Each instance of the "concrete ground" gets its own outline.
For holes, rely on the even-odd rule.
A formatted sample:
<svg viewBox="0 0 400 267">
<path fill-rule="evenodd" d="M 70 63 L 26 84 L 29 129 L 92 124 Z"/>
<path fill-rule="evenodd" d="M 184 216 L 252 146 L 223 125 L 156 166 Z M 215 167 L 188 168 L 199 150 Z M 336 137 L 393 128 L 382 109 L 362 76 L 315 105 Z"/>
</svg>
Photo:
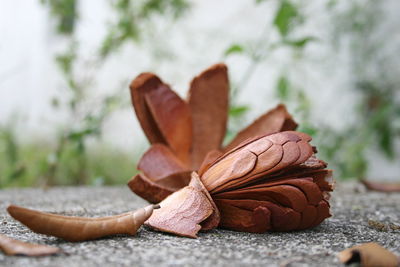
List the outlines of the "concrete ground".
<svg viewBox="0 0 400 267">
<path fill-rule="evenodd" d="M 372 220 L 386 224 L 392 223 L 400 225 L 400 193 L 367 193 L 361 185 L 347 183 L 339 185 L 333 195 L 331 203 L 334 216 L 316 228 L 305 231 L 282 233 L 251 234 L 222 230 L 215 230 L 205 233 L 201 233 L 198 239 L 183 238 L 148 230 L 142 227 L 137 236 L 116 236 L 99 240 L 79 243 L 70 243 L 51 237 L 36 234 L 11 218 L 6 211 L 6 207 L 11 203 L 45 211 L 80 216 L 105 216 L 119 213 L 145 206 L 146 202 L 136 196 L 126 187 L 58 187 L 47 190 L 37 189 L 20 189 L 0 190 L 0 232 L 16 239 L 57 246 L 63 249 L 65 254 L 38 258 L 6 256 L 0 252 L 0 266 L 158 266 L 319 266 L 341 266 L 336 257 L 337 252 L 356 244 L 375 241 L 400 255 L 400 231 L 388 227 L 382 231 L 369 225 L 368 220 Z"/>
</svg>

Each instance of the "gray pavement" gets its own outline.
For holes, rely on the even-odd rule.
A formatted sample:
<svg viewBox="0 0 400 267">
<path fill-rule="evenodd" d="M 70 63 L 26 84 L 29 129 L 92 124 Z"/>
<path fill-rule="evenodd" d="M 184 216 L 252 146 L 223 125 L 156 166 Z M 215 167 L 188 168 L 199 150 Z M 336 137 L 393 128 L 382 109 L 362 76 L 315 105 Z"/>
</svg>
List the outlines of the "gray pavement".
<svg viewBox="0 0 400 267">
<path fill-rule="evenodd" d="M 33 233 L 28 229 L 8 216 L 5 208 L 11 203 L 50 212 L 79 216 L 103 216 L 116 214 L 144 206 L 147 203 L 136 196 L 126 187 L 58 187 L 47 190 L 37 189 L 16 189 L 0 190 L 0 232 L 16 239 L 61 247 L 65 253 L 61 255 L 36 258 L 6 256 L 0 252 L 0 266 L 7 266 L 175 266 L 342 266 L 336 258 L 336 253 L 355 244 L 367 242 L 377 242 L 387 248 L 400 254 L 400 230 L 380 231 L 368 225 L 368 219 L 388 224 L 392 223 L 400 225 L 400 194 L 367 193 L 361 185 L 347 183 L 338 185 L 333 195 L 331 203 L 334 216 L 316 228 L 300 232 L 258 234 L 242 233 L 224 230 L 215 230 L 200 234 L 198 239 L 182 238 L 149 230 L 142 227 L 136 236 L 117 236 L 94 241 L 71 243 L 54 238 Z"/>
</svg>

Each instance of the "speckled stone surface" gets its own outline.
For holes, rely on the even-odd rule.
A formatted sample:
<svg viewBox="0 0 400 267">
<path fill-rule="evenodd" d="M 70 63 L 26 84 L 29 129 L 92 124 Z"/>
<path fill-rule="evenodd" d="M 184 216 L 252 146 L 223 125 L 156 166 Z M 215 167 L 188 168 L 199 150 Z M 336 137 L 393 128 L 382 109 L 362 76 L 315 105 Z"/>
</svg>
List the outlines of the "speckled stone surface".
<svg viewBox="0 0 400 267">
<path fill-rule="evenodd" d="M 400 194 L 367 193 L 361 185 L 347 183 L 338 185 L 336 190 L 333 194 L 331 203 L 334 216 L 312 230 L 286 233 L 251 234 L 222 230 L 215 230 L 200 234 L 198 239 L 181 238 L 166 234 L 155 232 L 142 228 L 136 236 L 116 236 L 104 239 L 79 243 L 70 243 L 51 237 L 35 234 L 11 218 L 6 212 L 6 207 L 11 203 L 45 211 L 80 216 L 105 216 L 119 213 L 145 206 L 146 202 L 137 197 L 126 187 L 79 187 L 53 188 L 45 191 L 41 189 L 22 189 L 0 190 L 0 233 L 21 240 L 57 246 L 63 249 L 64 254 L 37 258 L 6 256 L 0 252 L 0 266 L 7 266 L 164 266 L 336 266 L 341 266 L 336 257 L 337 252 L 356 244 L 375 241 L 400 255 L 400 230 L 380 231 L 368 225 L 368 220 L 372 220 L 400 225 Z"/>
</svg>

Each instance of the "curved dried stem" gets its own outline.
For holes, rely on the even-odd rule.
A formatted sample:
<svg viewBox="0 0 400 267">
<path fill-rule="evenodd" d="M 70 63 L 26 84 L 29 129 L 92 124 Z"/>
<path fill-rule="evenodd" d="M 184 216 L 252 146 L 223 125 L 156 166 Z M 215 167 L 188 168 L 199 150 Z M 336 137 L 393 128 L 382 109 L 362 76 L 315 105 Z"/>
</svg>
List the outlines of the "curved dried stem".
<svg viewBox="0 0 400 267">
<path fill-rule="evenodd" d="M 42 212 L 12 205 L 7 208 L 7 210 L 12 217 L 28 227 L 33 231 L 37 233 L 58 237 L 68 241 L 76 242 L 79 241 L 92 240 L 111 235 L 120 234 L 125 234 L 134 235 L 138 229 L 152 214 L 154 207 L 153 205 L 148 206 L 135 211 L 124 213 L 119 215 L 96 218 L 89 218 L 69 216 L 65 216 Z"/>
</svg>

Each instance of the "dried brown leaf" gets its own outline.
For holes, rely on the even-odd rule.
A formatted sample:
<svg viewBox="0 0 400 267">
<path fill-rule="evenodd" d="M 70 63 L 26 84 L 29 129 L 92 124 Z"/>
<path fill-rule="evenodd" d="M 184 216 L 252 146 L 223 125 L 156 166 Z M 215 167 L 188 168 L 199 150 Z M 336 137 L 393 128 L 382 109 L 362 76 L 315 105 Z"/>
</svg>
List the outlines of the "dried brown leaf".
<svg viewBox="0 0 400 267">
<path fill-rule="evenodd" d="M 19 221 L 33 231 L 37 233 L 58 237 L 68 241 L 76 242 L 79 241 L 92 240 L 111 235 L 120 234 L 126 234 L 135 235 L 138 229 L 152 214 L 154 206 L 152 205 L 142 208 L 138 210 L 113 216 L 97 218 L 87 218 L 81 217 L 65 216 L 42 212 L 12 205 L 6 208 L 10 215 L 15 219 Z"/>
<path fill-rule="evenodd" d="M 0 234 L 0 249 L 7 255 L 12 255 L 35 256 L 43 256 L 56 254 L 62 251 L 59 248 L 45 245 L 29 243 L 13 239 L 4 235 Z"/>
<path fill-rule="evenodd" d="M 400 192 L 400 184 L 398 183 L 387 183 L 373 182 L 364 180 L 360 181 L 365 185 L 366 188 L 373 191 L 386 192 Z"/>
<path fill-rule="evenodd" d="M 394 267 L 399 266 L 400 263 L 398 257 L 391 252 L 376 243 L 367 243 L 360 245 L 344 250 L 338 254 L 338 257 L 341 262 L 347 264 L 356 263 L 360 263 L 361 267 Z"/>
</svg>

